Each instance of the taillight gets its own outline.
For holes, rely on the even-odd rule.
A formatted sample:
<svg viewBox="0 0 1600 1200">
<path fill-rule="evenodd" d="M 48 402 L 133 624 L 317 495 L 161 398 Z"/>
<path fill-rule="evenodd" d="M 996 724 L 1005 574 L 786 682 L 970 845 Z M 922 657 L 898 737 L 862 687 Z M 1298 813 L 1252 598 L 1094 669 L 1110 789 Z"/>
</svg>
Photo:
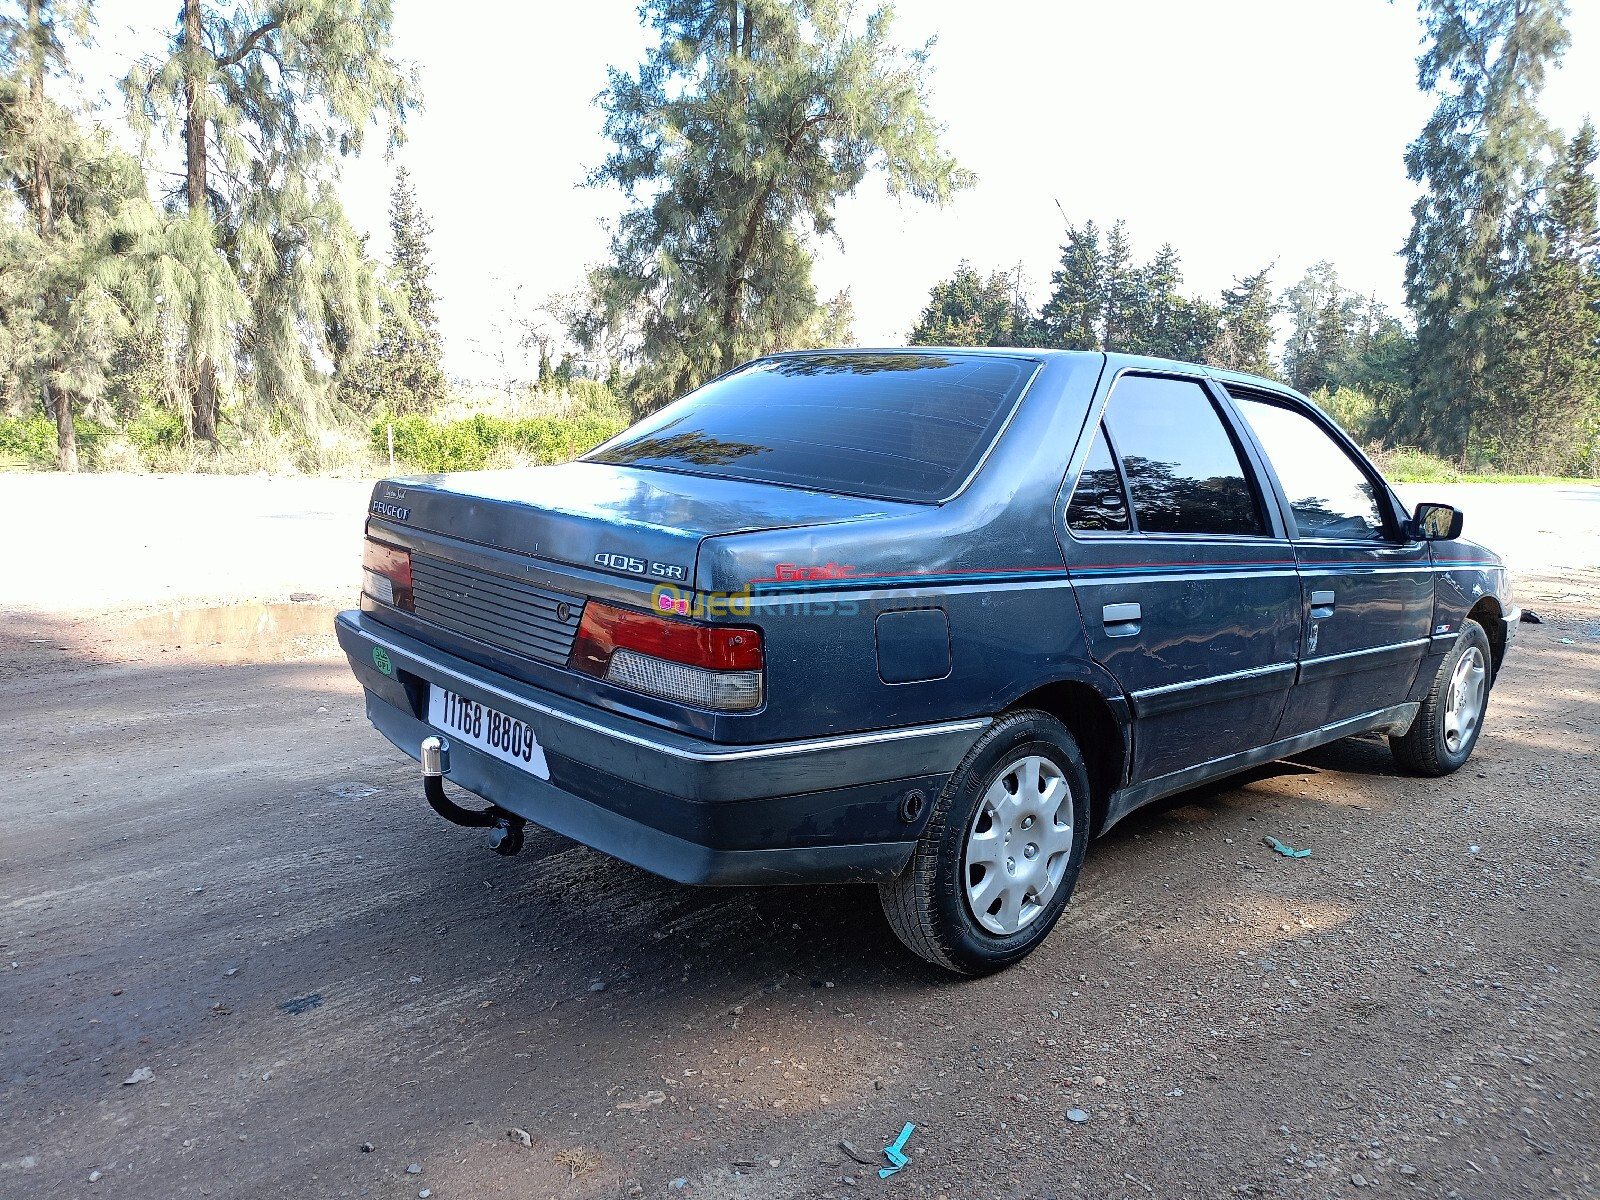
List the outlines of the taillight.
<svg viewBox="0 0 1600 1200">
<path fill-rule="evenodd" d="M 569 662 L 574 669 L 639 692 L 703 708 L 727 711 L 743 711 L 758 708 L 762 702 L 764 657 L 759 629 L 685 622 L 617 608 L 591 601 L 586 605 Z"/>
<path fill-rule="evenodd" d="M 413 586 L 410 551 L 367 537 L 363 553 L 363 591 L 379 602 L 408 611 L 414 611 Z"/>
</svg>

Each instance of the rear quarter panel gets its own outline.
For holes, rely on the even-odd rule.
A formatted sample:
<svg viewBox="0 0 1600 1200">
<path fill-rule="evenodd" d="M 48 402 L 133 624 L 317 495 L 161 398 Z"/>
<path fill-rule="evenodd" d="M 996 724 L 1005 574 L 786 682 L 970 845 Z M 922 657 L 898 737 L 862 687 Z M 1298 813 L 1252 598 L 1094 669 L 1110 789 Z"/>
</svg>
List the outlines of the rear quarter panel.
<svg viewBox="0 0 1600 1200">
<path fill-rule="evenodd" d="M 760 626 L 766 650 L 768 696 L 761 712 L 722 723 L 729 740 L 777 740 L 993 714 L 1036 687 L 1066 679 L 1086 681 L 1115 698 L 1115 682 L 1092 661 L 1052 525 L 1052 509 L 1104 360 L 1087 355 L 1046 358 L 1005 431 L 965 492 L 940 506 L 923 506 L 877 521 L 711 537 L 700 548 L 694 594 L 680 599 L 704 612 L 708 604 L 732 607 L 723 619 Z M 890 683 L 900 672 L 880 667 L 878 620 L 883 614 L 912 609 L 941 609 L 948 619 L 948 668 L 940 677 Z M 906 661 L 940 663 L 936 646 L 912 645 Z M 937 638 L 937 621 L 905 622 L 917 638 Z"/>
</svg>

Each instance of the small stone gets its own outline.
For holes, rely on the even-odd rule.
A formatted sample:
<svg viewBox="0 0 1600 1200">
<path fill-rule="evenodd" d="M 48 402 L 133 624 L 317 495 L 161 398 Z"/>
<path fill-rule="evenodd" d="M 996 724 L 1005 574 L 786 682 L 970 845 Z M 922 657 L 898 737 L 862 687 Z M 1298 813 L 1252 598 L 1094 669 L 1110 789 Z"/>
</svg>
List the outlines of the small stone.
<svg viewBox="0 0 1600 1200">
<path fill-rule="evenodd" d="M 1026 1094 L 1018 1093 L 1013 1096 L 1014 1103 L 1023 1104 L 1028 1103 L 1028 1098 Z"/>
<path fill-rule="evenodd" d="M 773 1168 L 778 1168 L 782 1160 L 774 1158 L 769 1160 L 769 1166 Z"/>
<path fill-rule="evenodd" d="M 363 1142 L 360 1147 L 360 1153 L 372 1153 L 376 1150 L 374 1144 L 370 1142 Z"/>
<path fill-rule="evenodd" d="M 680 1177 L 671 1181 L 668 1185 L 671 1190 L 684 1190 L 687 1186 L 688 1182 L 685 1177 Z"/>
<path fill-rule="evenodd" d="M 607 989 L 608 983 L 603 980 L 595 980 L 588 985 L 588 990 L 593 993 L 603 992 Z"/>
<path fill-rule="evenodd" d="M 238 971 L 238 967 L 230 967 L 222 973 L 226 977 L 232 977 L 236 975 Z"/>
<path fill-rule="evenodd" d="M 1402 1164 L 1399 1168 L 1399 1173 L 1404 1176 L 1416 1176 L 1419 1170 L 1414 1166 L 1410 1164 Z"/>
<path fill-rule="evenodd" d="M 531 1147 L 531 1136 L 528 1131 L 520 1128 L 513 1128 L 508 1131 L 508 1136 L 514 1141 L 525 1147 Z"/>
<path fill-rule="evenodd" d="M 844 1140 L 839 1143 L 839 1148 L 850 1158 L 863 1165 L 873 1165 L 876 1160 L 864 1155 L 848 1140 Z"/>
<path fill-rule="evenodd" d="M 155 1078 L 153 1070 L 147 1067 L 141 1067 L 136 1069 L 126 1078 L 122 1082 L 124 1086 L 137 1085 Z"/>
<path fill-rule="evenodd" d="M 411 1174 L 420 1174 L 422 1170 L 421 1166 L 416 1163 L 411 1163 L 406 1168 L 406 1173 Z"/>
<path fill-rule="evenodd" d="M 1184 1094 L 1182 1087 L 1175 1087 L 1166 1094 L 1170 1097 L 1181 1098 Z"/>
<path fill-rule="evenodd" d="M 266 1082 L 271 1080 L 271 1071 L 266 1071 L 268 1072 L 263 1073 L 261 1077 L 262 1081 Z"/>
<path fill-rule="evenodd" d="M 1367 1181 L 1363 1174 L 1355 1173 L 1350 1176 L 1351 1183 L 1358 1187 L 1367 1187 Z"/>
<path fill-rule="evenodd" d="M 112 990 L 110 994 L 114 997 L 117 997 L 122 995 L 125 990 L 121 988 L 117 988 Z"/>
<path fill-rule="evenodd" d="M 419 1190 L 418 1194 L 419 1200 L 429 1200 L 432 1194 L 431 1189 L 425 1188 Z"/>
<path fill-rule="evenodd" d="M 1078 1125 L 1090 1121 L 1090 1114 L 1086 1111 L 1080 1108 L 1068 1109 L 1065 1115 L 1067 1120 Z"/>
<path fill-rule="evenodd" d="M 91 1183 L 95 1183 L 103 1176 L 100 1170 L 94 1170 L 89 1173 L 88 1180 Z"/>
<path fill-rule="evenodd" d="M 1106 1080 L 1104 1076 L 1096 1075 L 1090 1081 L 1093 1086 L 1100 1087 L 1106 1086 Z"/>
</svg>

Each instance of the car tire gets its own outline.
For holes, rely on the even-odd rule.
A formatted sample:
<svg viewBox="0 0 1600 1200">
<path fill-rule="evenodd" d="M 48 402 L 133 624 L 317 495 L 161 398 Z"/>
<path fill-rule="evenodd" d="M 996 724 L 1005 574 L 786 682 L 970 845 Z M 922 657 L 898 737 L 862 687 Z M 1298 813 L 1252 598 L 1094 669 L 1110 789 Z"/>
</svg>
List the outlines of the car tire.
<svg viewBox="0 0 1600 1200">
<path fill-rule="evenodd" d="M 1491 648 L 1486 632 L 1475 620 L 1464 621 L 1454 646 L 1443 660 L 1411 726 L 1404 735 L 1389 737 L 1391 750 L 1398 763 L 1414 773 L 1437 777 L 1453 773 L 1469 759 L 1481 732 L 1494 672 Z"/>
<path fill-rule="evenodd" d="M 878 887 L 883 910 L 896 935 L 910 950 L 927 961 L 964 975 L 982 975 L 1003 969 L 1027 955 L 1049 934 L 1071 896 L 1086 852 L 1090 821 L 1089 780 L 1080 749 L 1065 726 L 1046 713 L 1025 709 L 1000 718 L 985 732 L 946 783 L 904 872 Z"/>
</svg>

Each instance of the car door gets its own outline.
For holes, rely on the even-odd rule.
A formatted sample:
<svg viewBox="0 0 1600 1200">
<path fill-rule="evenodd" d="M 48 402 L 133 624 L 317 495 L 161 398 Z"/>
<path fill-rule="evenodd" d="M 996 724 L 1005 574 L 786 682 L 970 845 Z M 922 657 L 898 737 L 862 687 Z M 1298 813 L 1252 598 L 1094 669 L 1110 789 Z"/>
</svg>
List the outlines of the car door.
<svg viewBox="0 0 1600 1200">
<path fill-rule="evenodd" d="M 1103 418 L 1083 451 L 1075 486 L 1061 514 L 1071 578 L 1093 654 L 1130 696 L 1134 717 L 1131 783 L 1136 784 L 1271 742 L 1293 681 L 1300 622 L 1300 588 L 1293 555 L 1277 513 L 1254 476 L 1241 437 L 1208 381 L 1198 376 L 1122 372 L 1102 388 Z"/>
<path fill-rule="evenodd" d="M 1316 730 L 1404 702 L 1427 647 L 1433 619 L 1433 572 L 1428 543 L 1410 538 L 1402 514 L 1395 512 L 1389 491 L 1375 472 L 1334 433 L 1322 415 L 1290 397 L 1231 389 L 1233 401 L 1268 462 L 1290 527 L 1303 593 L 1299 674 L 1282 722 L 1280 737 Z"/>
</svg>

